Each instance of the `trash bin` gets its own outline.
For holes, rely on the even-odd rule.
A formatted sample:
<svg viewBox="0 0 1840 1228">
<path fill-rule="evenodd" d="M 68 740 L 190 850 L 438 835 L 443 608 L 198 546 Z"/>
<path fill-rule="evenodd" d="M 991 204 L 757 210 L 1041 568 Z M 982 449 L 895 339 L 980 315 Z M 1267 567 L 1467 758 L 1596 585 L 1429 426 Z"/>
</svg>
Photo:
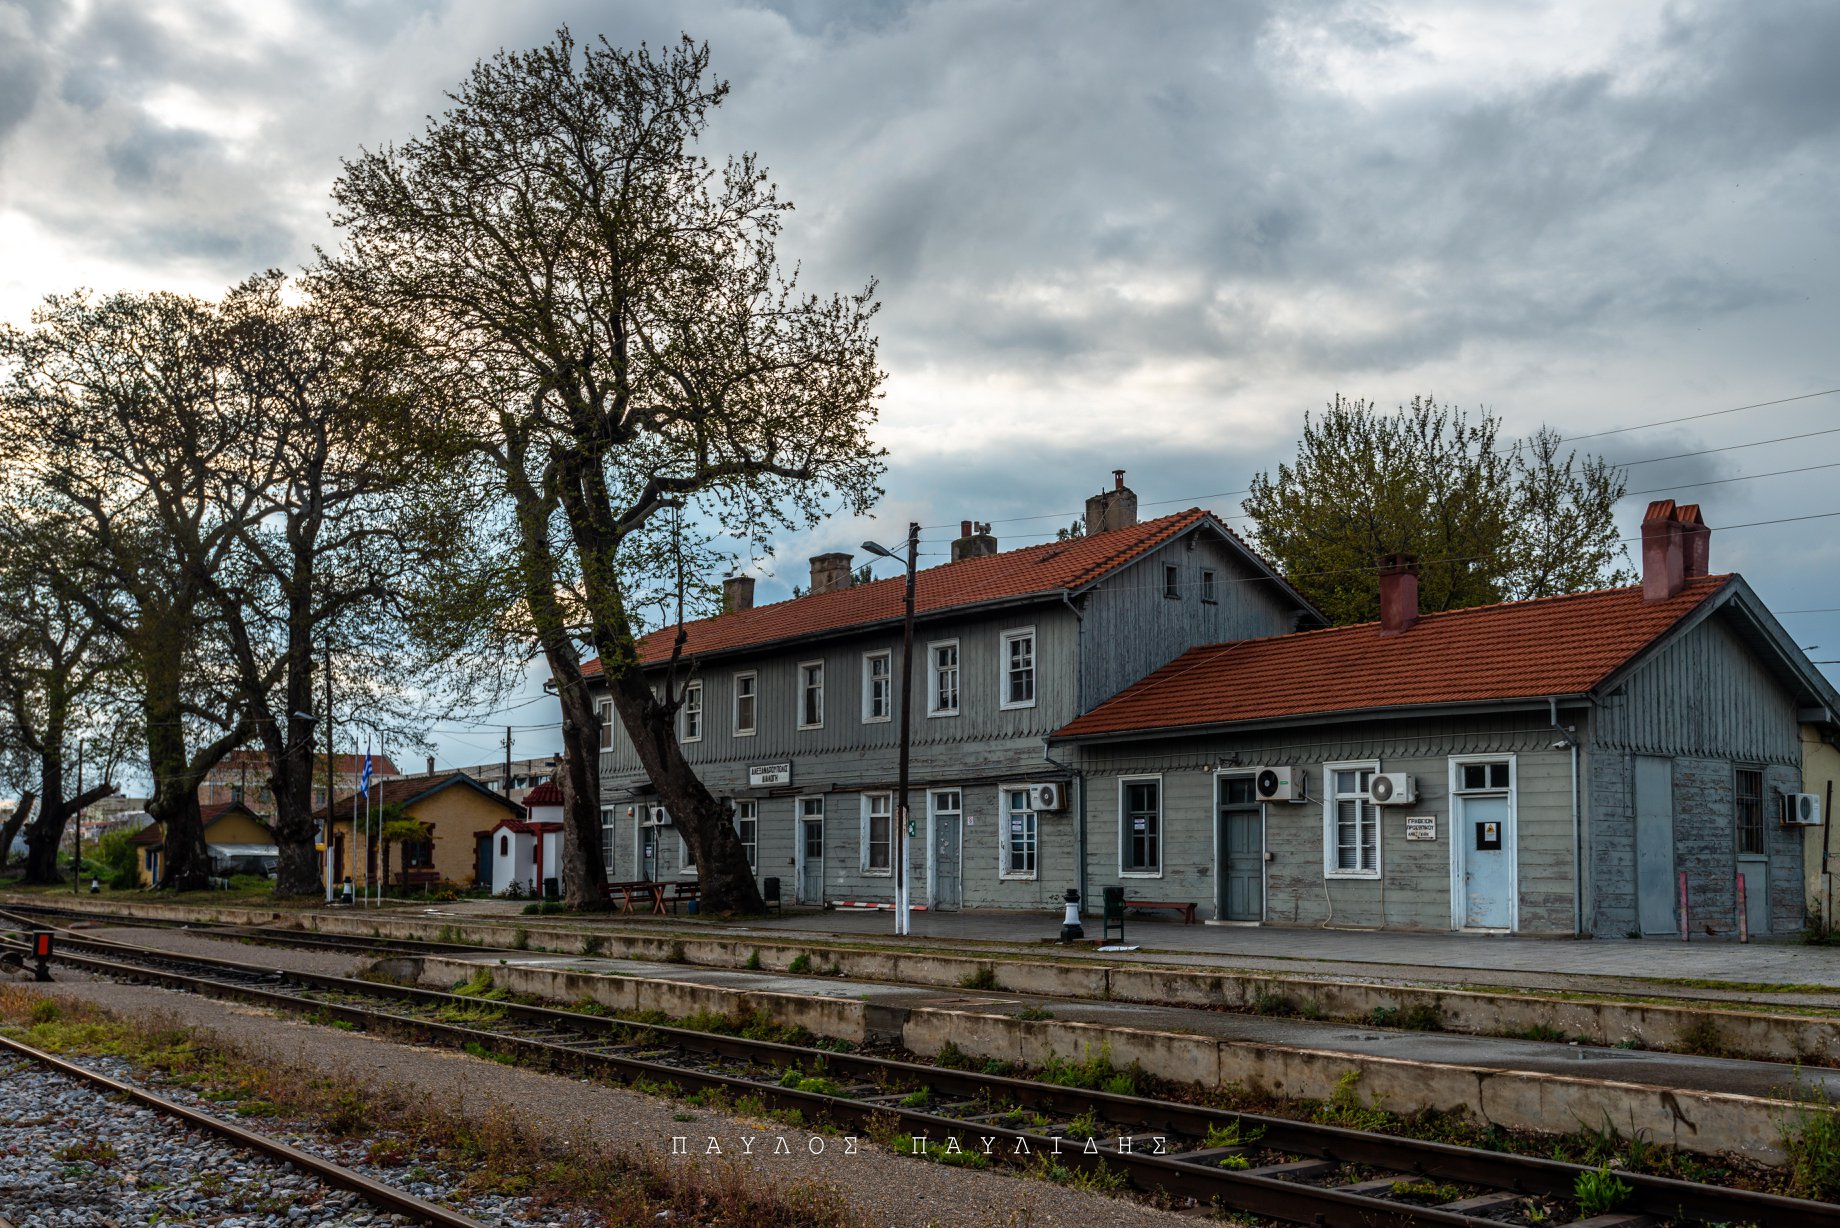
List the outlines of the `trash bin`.
<svg viewBox="0 0 1840 1228">
<path fill-rule="evenodd" d="M 1125 893 L 1122 885 L 1107 886 L 1102 889 L 1103 903 L 1103 938 L 1107 943 L 1114 941 L 1122 942 L 1124 938 Z"/>
<path fill-rule="evenodd" d="M 543 894 L 546 899 L 554 900 L 560 898 L 560 891 L 559 878 L 549 877 L 543 880 Z"/>
</svg>

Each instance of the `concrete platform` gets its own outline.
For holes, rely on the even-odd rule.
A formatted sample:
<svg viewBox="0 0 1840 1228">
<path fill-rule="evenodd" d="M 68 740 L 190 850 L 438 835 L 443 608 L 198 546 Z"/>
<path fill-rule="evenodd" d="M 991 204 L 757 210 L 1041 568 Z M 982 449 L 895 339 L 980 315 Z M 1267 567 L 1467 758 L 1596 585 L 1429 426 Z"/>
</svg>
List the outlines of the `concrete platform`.
<svg viewBox="0 0 1840 1228">
<path fill-rule="evenodd" d="M 1352 1072 L 1362 1098 L 1400 1113 L 1431 1108 L 1514 1129 L 1566 1133 L 1584 1128 L 1612 1129 L 1690 1151 L 1733 1154 L 1762 1163 L 1780 1162 L 1780 1128 L 1806 1098 L 1840 1099 L 1840 1070 L 1800 1070 L 1790 1065 L 1577 1045 L 1400 1031 L 1157 1005 L 1069 1000 L 993 991 L 935 989 L 825 977 L 687 967 L 636 961 L 483 951 L 479 956 L 400 957 L 382 964 L 432 987 L 447 987 L 486 967 L 504 988 L 562 1001 L 594 1000 L 615 1011 L 662 1010 L 669 1014 L 764 1012 L 779 1021 L 857 1043 L 887 1042 L 924 1055 L 936 1054 L 948 1041 L 970 1055 L 1041 1067 L 1053 1055 L 1076 1060 L 1104 1052 L 1117 1067 L 1138 1066 L 1157 1078 L 1217 1087 L 1233 1085 L 1280 1098 L 1326 1099 Z M 1047 1009 L 1050 1018 L 1021 1018 L 1029 1007 Z"/>
</svg>

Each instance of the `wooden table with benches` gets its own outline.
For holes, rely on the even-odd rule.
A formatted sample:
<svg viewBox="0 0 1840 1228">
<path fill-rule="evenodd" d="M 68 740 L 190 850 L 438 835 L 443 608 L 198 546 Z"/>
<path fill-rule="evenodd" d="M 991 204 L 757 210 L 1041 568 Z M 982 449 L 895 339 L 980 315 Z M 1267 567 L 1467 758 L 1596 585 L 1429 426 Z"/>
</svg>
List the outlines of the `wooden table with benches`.
<svg viewBox="0 0 1840 1228">
<path fill-rule="evenodd" d="M 622 901 L 620 911 L 631 913 L 643 911 L 656 916 L 676 911 L 678 904 L 696 902 L 700 895 L 700 885 L 694 882 L 665 883 L 646 880 L 606 883 L 602 891 L 606 899 Z"/>
</svg>

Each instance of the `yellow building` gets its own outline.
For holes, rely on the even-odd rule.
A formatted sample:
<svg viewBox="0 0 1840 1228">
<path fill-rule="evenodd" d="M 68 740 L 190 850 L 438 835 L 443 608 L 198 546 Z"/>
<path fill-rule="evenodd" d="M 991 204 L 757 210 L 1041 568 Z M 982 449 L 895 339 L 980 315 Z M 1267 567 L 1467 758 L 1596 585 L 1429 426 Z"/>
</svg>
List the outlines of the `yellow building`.
<svg viewBox="0 0 1840 1228">
<path fill-rule="evenodd" d="M 1836 732 L 1827 726 L 1806 724 L 1802 728 L 1803 764 L 1803 790 L 1817 796 L 1822 804 L 1822 824 L 1804 829 L 1804 864 L 1807 910 L 1811 918 L 1819 917 L 1827 930 L 1836 928 L 1835 908 L 1840 905 L 1840 857 L 1840 840 L 1829 834 L 1836 816 L 1832 812 L 1836 791 L 1836 782 L 1840 780 L 1840 749 L 1835 746 Z"/>
<path fill-rule="evenodd" d="M 423 826 L 424 840 L 393 844 L 389 850 L 388 885 L 393 888 L 425 886 L 445 882 L 468 887 L 477 881 L 490 882 L 490 832 L 504 817 L 523 818 L 524 810 L 460 771 L 373 782 L 368 801 L 373 816 L 386 806 L 400 806 L 406 816 Z M 371 830 L 376 821 L 362 818 L 366 800 L 352 793 L 339 798 L 331 814 L 332 881 L 337 888 L 349 876 L 358 891 L 376 881 L 378 852 Z M 328 816 L 324 807 L 314 814 L 315 823 L 325 824 Z M 354 829 L 364 834 L 354 839 Z"/>
<path fill-rule="evenodd" d="M 201 808 L 201 815 L 206 845 L 213 862 L 214 872 L 225 873 L 260 865 L 272 870 L 278 851 L 272 834 L 259 816 L 239 802 Z M 141 886 L 154 886 L 163 874 L 165 857 L 163 824 L 153 823 L 135 834 L 131 841 L 137 852 L 137 869 Z"/>
</svg>

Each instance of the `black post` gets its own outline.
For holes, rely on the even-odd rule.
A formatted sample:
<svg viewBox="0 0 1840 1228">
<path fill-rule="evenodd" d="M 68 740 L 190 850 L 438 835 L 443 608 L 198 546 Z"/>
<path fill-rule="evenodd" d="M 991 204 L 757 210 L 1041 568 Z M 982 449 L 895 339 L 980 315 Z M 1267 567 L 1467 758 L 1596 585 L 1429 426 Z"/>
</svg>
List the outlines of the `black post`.
<svg viewBox="0 0 1840 1228">
<path fill-rule="evenodd" d="M 330 640 L 324 645 L 325 728 L 324 751 L 326 766 L 327 796 L 325 807 L 326 818 L 322 827 L 324 850 L 322 857 L 322 876 L 324 881 L 325 903 L 330 904 L 333 898 L 332 852 L 333 848 L 333 819 L 335 798 L 333 696 Z M 311 780 L 310 761 L 311 750 L 309 756 L 309 781 Z M 354 845 L 358 838 L 354 827 Z"/>
<path fill-rule="evenodd" d="M 72 872 L 73 894 L 78 894 L 80 890 L 81 858 L 81 828 L 82 814 L 80 808 L 72 820 L 73 832 L 73 867 Z M 78 746 L 77 779 L 77 796 L 80 800 L 84 789 L 83 772 L 84 739 L 80 738 Z"/>
<path fill-rule="evenodd" d="M 912 654 L 915 611 L 915 590 L 919 525 L 910 521 L 907 545 L 903 633 L 903 664 L 900 696 L 901 712 L 900 716 L 895 848 L 897 852 L 897 934 L 909 934 L 908 852 L 906 842 L 909 808 L 908 802 L 912 697 Z"/>
</svg>

